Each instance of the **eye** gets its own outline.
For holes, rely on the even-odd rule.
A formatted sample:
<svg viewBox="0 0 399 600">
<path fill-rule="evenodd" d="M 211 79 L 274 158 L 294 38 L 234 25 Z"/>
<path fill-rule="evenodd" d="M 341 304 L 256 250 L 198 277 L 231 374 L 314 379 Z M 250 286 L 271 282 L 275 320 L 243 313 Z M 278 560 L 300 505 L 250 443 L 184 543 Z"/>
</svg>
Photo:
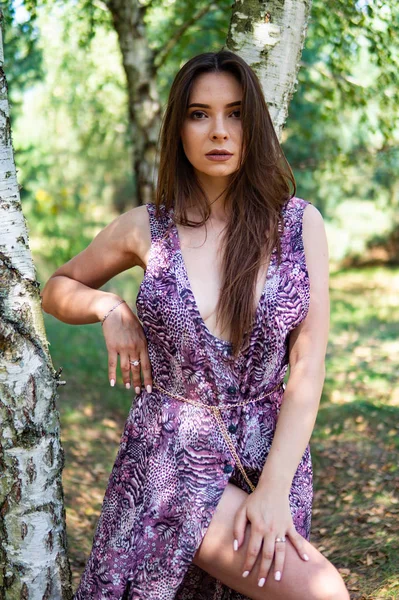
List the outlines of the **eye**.
<svg viewBox="0 0 399 600">
<path fill-rule="evenodd" d="M 189 115 L 190 119 L 197 120 L 203 120 L 202 117 L 206 117 L 206 114 L 202 111 L 198 110 L 194 111 Z M 238 109 L 231 113 L 231 115 L 235 115 L 235 118 L 241 118 L 241 111 L 242 110 Z"/>
<path fill-rule="evenodd" d="M 190 114 L 190 118 L 194 119 L 195 120 L 203 120 L 201 119 L 196 119 L 195 115 L 204 115 L 206 114 L 201 111 L 200 111 L 196 110 L 198 111 L 194 111 Z"/>
</svg>

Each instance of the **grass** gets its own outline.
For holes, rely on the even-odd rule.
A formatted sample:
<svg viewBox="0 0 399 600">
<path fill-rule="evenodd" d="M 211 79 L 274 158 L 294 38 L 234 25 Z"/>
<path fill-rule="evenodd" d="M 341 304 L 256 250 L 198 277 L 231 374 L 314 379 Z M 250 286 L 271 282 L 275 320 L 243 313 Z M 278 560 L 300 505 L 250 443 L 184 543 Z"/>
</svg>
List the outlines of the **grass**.
<svg viewBox="0 0 399 600">
<path fill-rule="evenodd" d="M 399 446 L 399 385 L 397 375 L 399 368 L 399 271 L 379 268 L 335 273 L 331 276 L 331 327 L 327 357 L 327 374 L 320 408 L 311 443 L 315 474 L 315 493 L 312 542 L 340 569 L 353 598 L 386 600 L 399 598 L 398 554 L 399 550 L 399 473 L 397 457 Z"/>
<path fill-rule="evenodd" d="M 311 540 L 341 572 L 354 600 L 391 600 L 399 598 L 399 470 L 398 466 L 399 432 L 399 271 L 379 268 L 333 273 L 331 277 L 331 326 L 327 358 L 327 374 L 316 425 L 311 440 L 315 490 Z M 63 477 L 67 519 L 69 549 L 75 590 L 86 563 L 109 475 L 116 455 L 125 420 L 134 396 L 122 387 L 119 372 L 116 388 L 110 388 L 107 376 L 107 356 L 100 325 L 69 326 L 45 314 L 45 322 L 55 368 L 63 367 L 63 378 L 68 383 L 61 389 L 58 405 L 60 411 L 65 462 Z M 113 279 L 106 289 L 117 291 L 133 306 L 140 275 L 133 270 Z"/>
</svg>

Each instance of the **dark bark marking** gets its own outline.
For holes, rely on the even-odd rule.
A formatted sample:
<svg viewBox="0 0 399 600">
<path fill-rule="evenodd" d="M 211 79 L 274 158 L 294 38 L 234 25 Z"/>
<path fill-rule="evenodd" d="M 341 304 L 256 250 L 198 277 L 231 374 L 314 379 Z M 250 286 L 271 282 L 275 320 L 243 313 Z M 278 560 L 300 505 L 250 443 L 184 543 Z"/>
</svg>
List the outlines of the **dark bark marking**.
<svg viewBox="0 0 399 600">
<path fill-rule="evenodd" d="M 52 439 L 49 444 L 48 448 L 43 458 L 43 459 L 47 466 L 51 467 L 53 465 L 54 459 L 54 445 Z"/>
<path fill-rule="evenodd" d="M 52 530 L 50 530 L 46 538 L 45 544 L 49 551 L 52 551 L 54 543 L 53 542 L 53 535 Z"/>
<path fill-rule="evenodd" d="M 24 582 L 22 586 L 20 596 L 20 600 L 29 600 L 29 591 L 27 586 L 25 582 Z"/>
<path fill-rule="evenodd" d="M 23 540 L 26 536 L 27 535 L 28 529 L 27 523 L 23 521 L 21 524 L 21 537 Z"/>
<path fill-rule="evenodd" d="M 27 476 L 28 474 L 29 483 L 31 483 L 35 480 L 37 476 L 37 472 L 36 467 L 32 458 L 31 457 L 28 461 L 26 469 Z"/>
</svg>

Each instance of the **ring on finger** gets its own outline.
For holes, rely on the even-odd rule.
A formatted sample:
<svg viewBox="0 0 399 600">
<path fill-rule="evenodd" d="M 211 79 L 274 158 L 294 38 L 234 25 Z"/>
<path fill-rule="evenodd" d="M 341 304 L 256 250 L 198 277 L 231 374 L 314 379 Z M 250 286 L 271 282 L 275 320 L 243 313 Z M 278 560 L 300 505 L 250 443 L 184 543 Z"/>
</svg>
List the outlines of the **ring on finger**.
<svg viewBox="0 0 399 600">
<path fill-rule="evenodd" d="M 286 542 L 286 537 L 284 536 L 280 537 L 278 537 L 275 539 L 275 543 L 280 542 Z"/>
<path fill-rule="evenodd" d="M 140 359 L 138 359 L 134 360 L 133 361 L 131 360 L 129 361 L 131 365 L 136 366 L 138 366 L 140 363 L 141 362 Z"/>
</svg>

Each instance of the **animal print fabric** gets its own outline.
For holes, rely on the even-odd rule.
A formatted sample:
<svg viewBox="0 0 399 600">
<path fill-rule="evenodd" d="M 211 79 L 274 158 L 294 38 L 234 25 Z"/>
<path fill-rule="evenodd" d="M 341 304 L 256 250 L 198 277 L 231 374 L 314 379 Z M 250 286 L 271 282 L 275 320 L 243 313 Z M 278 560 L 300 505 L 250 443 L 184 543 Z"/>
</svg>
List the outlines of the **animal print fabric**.
<svg viewBox="0 0 399 600">
<path fill-rule="evenodd" d="M 210 411 L 172 398 L 154 388 L 152 394 L 142 389 L 129 412 L 106 491 L 90 554 L 74 600 L 248 600 L 192 563 L 228 481 L 251 493 Z M 277 250 L 273 251 L 263 292 L 258 305 L 250 339 L 237 358 L 232 357 L 230 343 L 214 336 L 208 329 L 200 315 L 191 289 L 180 248 L 178 232 L 173 219 L 173 209 L 168 213 L 163 205 L 160 218 L 155 216 L 155 205 L 147 204 L 152 242 L 148 264 L 136 299 L 137 313 L 146 335 L 154 382 L 170 392 L 208 404 L 232 404 L 221 413 L 242 463 L 251 481 L 256 485 L 271 446 L 284 392 L 283 380 L 288 368 L 288 341 L 290 332 L 305 319 L 309 307 L 310 287 L 302 236 L 302 223 L 307 201 L 294 197 L 282 206 L 283 225 L 280 229 L 283 259 L 277 265 Z M 289 499 L 294 524 L 298 532 L 309 541 L 313 493 L 311 456 L 308 444 L 293 479 Z M 274 393 L 263 400 L 239 407 L 233 405 L 239 401 L 257 397 L 279 384 L 283 383 Z"/>
</svg>

